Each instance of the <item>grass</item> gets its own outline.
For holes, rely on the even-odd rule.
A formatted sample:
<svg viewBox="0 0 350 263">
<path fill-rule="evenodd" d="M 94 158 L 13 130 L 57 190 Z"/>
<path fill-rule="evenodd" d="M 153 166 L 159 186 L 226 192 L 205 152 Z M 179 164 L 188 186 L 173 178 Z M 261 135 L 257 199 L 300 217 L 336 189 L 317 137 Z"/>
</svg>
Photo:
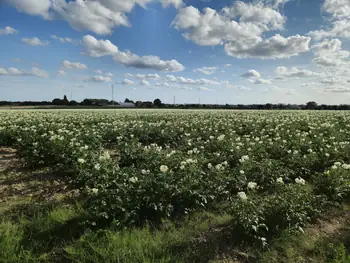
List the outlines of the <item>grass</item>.
<svg viewBox="0 0 350 263">
<path fill-rule="evenodd" d="M 268 247 L 258 248 L 250 244 L 243 243 L 232 228 L 232 217 L 222 212 L 225 208 L 219 208 L 211 213 L 207 212 L 201 212 L 173 222 L 167 221 L 156 227 L 149 225 L 138 228 L 120 230 L 113 222 L 110 226 L 101 225 L 92 218 L 89 218 L 80 205 L 75 190 L 68 187 L 65 181 L 56 182 L 57 176 L 44 169 L 39 171 L 7 171 L 0 174 L 0 209 L 0 263 L 26 263 L 43 262 L 110 263 L 135 263 L 139 262 L 152 263 L 192 262 L 231 263 L 255 262 L 270 263 L 302 263 L 306 262 L 329 263 L 350 263 L 349 255 L 350 247 L 350 210 L 348 206 L 327 220 L 323 221 L 304 229 L 305 233 L 291 233 L 286 231 L 272 241 Z"/>
<path fill-rule="evenodd" d="M 317 238 L 306 234 L 302 235 L 298 234 L 292 235 L 288 233 L 284 233 L 277 239 L 274 242 L 271 246 L 270 250 L 261 254 L 259 262 L 266 263 L 305 263 L 313 262 L 318 263 L 350 263 L 349 247 L 346 247 L 343 243 L 336 239 L 335 240 L 330 236 L 324 236 Z"/>
<path fill-rule="evenodd" d="M 57 206 L 50 204 L 38 208 L 26 206 L 35 212 L 24 211 L 18 221 L 13 223 L 9 217 L 0 223 L 0 262 L 132 262 L 201 262 L 200 255 L 192 249 L 202 243 L 201 234 L 209 231 L 212 226 L 223 227 L 231 220 L 231 216 L 223 215 L 219 216 L 207 213 L 202 213 L 186 219 L 179 228 L 169 222 L 164 222 L 163 229 L 155 229 L 150 226 L 137 229 L 118 231 L 113 225 L 103 229 L 93 225 L 78 205 L 72 206 Z M 216 248 L 206 251 L 207 256 L 215 254 Z"/>
<path fill-rule="evenodd" d="M 349 263 L 350 237 L 349 213 L 346 211 L 334 220 L 321 222 L 306 229 L 304 234 L 284 232 L 272 242 L 268 248 L 262 249 L 240 242 L 230 227 L 233 219 L 227 214 L 198 213 L 177 223 L 163 222 L 162 226 L 156 229 L 151 226 L 145 226 L 141 228 L 118 230 L 113 224 L 107 227 L 95 226 L 78 204 L 70 204 L 52 203 L 40 204 L 30 203 L 20 209 L 10 211 L 17 213 L 17 218 L 10 213 L 6 214 L 0 223 L 0 262 L 8 263 L 17 262 L 84 262 L 88 263 L 143 262 L 149 263 L 154 262 L 168 263 L 177 262 L 211 262 L 215 263 L 234 262 L 251 262 L 274 263 L 280 262 L 295 263 L 312 262 Z"/>
<path fill-rule="evenodd" d="M 273 241 L 268 251 L 259 254 L 260 262 L 265 263 L 277 263 L 281 262 L 290 263 L 306 263 L 310 262 L 321 263 L 350 263 L 350 214 L 347 206 L 344 206 L 342 212 L 338 212 L 334 217 L 325 221 L 320 221 L 317 225 L 312 225 L 305 229 L 305 233 L 292 233 L 284 232 L 277 238 Z"/>
</svg>

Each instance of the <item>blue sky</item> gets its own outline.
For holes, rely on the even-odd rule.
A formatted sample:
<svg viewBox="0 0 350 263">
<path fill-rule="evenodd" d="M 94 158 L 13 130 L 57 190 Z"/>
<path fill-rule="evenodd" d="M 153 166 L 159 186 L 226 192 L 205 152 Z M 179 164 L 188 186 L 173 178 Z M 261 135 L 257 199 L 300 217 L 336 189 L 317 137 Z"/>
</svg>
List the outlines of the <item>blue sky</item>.
<svg viewBox="0 0 350 263">
<path fill-rule="evenodd" d="M 310 100 L 332 104 L 349 103 L 350 83 L 350 2 L 346 0 L 251 0 L 239 1 L 229 0 L 80 0 L 1 0 L 0 5 L 0 100 L 50 100 L 65 95 L 79 101 L 85 98 L 102 98 L 111 99 L 111 86 L 115 85 L 115 100 L 123 100 L 127 97 L 136 100 L 153 100 L 157 98 L 169 103 L 176 97 L 176 103 L 237 103 L 305 103 Z"/>
</svg>

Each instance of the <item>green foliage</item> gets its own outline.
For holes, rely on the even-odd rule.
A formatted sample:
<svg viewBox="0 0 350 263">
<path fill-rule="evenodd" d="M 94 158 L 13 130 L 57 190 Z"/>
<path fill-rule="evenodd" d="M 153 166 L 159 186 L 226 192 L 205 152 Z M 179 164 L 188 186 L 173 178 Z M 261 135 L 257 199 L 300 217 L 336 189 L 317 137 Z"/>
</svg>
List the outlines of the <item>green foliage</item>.
<svg viewBox="0 0 350 263">
<path fill-rule="evenodd" d="M 234 224 L 233 229 L 234 233 L 239 233 L 256 241 L 261 242 L 262 245 L 266 245 L 267 239 L 277 235 L 284 230 L 297 230 L 303 232 L 303 227 L 313 219 L 318 218 L 326 206 L 324 197 L 320 196 L 314 195 L 311 189 L 303 185 L 280 185 L 276 187 L 274 194 L 266 196 L 259 196 L 253 193 L 244 198 L 240 196 L 233 202 L 231 207 L 234 220 Z"/>
<path fill-rule="evenodd" d="M 340 243 L 329 243 L 323 246 L 323 251 L 320 252 L 327 260 L 330 263 L 350 263 L 350 256 L 345 248 L 344 244 Z"/>
<path fill-rule="evenodd" d="M 252 238 L 254 240 L 261 242 L 262 245 L 265 245 L 267 240 L 266 237 L 268 231 L 268 227 L 265 223 L 264 212 L 264 208 L 258 200 L 245 200 L 237 199 L 232 205 L 232 213 L 234 217 L 233 224 L 233 233 L 241 235 L 244 237 Z"/>
<path fill-rule="evenodd" d="M 90 232 L 85 234 L 80 240 L 73 245 L 66 248 L 67 256 L 72 262 L 137 262 L 175 262 L 167 246 L 169 245 L 170 241 L 175 243 L 177 239 L 171 240 L 166 240 L 165 233 L 152 233 L 149 229 L 145 228 L 145 229 L 130 232 L 126 231 L 118 233 L 107 230 L 98 231 L 97 233 Z"/>
<path fill-rule="evenodd" d="M 0 263 L 11 263 L 26 262 L 30 262 L 30 254 L 22 249 L 21 240 L 23 236 L 23 231 L 15 225 L 9 222 L 1 222 L 0 225 Z"/>
<path fill-rule="evenodd" d="M 265 215 L 266 223 L 270 230 L 270 234 L 277 234 L 284 229 L 296 229 L 301 231 L 304 226 L 312 220 L 320 216 L 326 206 L 326 201 L 322 196 L 318 196 L 313 193 L 311 189 L 303 185 L 287 185 L 282 187 L 279 187 L 273 195 L 267 198 L 265 206 Z"/>
<path fill-rule="evenodd" d="M 350 166 L 346 164 L 342 164 L 338 162 L 332 166 L 332 168 L 328 170 L 324 173 L 315 177 L 315 189 L 316 193 L 323 194 L 327 196 L 329 200 L 341 202 L 344 198 L 348 198 L 350 195 Z"/>
<path fill-rule="evenodd" d="M 266 238 L 284 229 L 299 229 L 326 209 L 329 201 L 339 203 L 349 195 L 348 155 L 350 150 L 348 125 L 350 116 L 347 112 L 312 112 L 190 111 L 177 112 L 167 111 L 106 111 L 41 111 L 1 112 L 0 119 L 0 144 L 14 147 L 29 166 L 53 166 L 71 178 L 73 184 L 80 187 L 86 198 L 84 206 L 91 216 L 96 216 L 102 221 L 118 221 L 121 228 L 137 224 L 158 223 L 167 218 L 179 218 L 198 211 L 209 210 L 219 205 L 231 204 L 232 215 L 236 217 L 236 227 L 250 237 Z M 237 198 L 238 192 L 246 192 L 248 196 L 246 202 Z M 341 169 L 333 169 L 328 173 L 324 173 L 337 162 L 343 164 Z M 251 189 L 250 184 L 257 184 L 257 188 Z"/>
</svg>

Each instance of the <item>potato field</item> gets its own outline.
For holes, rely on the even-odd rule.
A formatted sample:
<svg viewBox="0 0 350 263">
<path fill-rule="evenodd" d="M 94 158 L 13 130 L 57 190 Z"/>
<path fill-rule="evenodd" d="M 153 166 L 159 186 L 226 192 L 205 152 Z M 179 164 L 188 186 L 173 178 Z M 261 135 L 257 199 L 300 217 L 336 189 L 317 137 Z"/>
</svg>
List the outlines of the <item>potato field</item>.
<svg viewBox="0 0 350 263">
<path fill-rule="evenodd" d="M 16 212 L 16 220 L 9 219 L 4 212 L 0 232 L 0 262 L 256 262 L 263 259 L 256 257 L 241 257 L 234 254 L 231 247 L 224 254 L 204 256 L 206 249 L 193 257 L 195 248 L 181 250 L 182 243 L 193 244 L 195 238 L 185 236 L 196 228 L 195 237 L 201 236 L 201 223 L 206 222 L 205 232 L 214 229 L 223 232 L 248 254 L 246 247 L 259 249 L 259 255 L 270 250 L 276 240 L 283 232 L 302 236 L 308 227 L 344 208 L 349 203 L 350 187 L 350 113 L 343 111 L 264 111 L 187 110 L 77 110 L 57 111 L 24 110 L 12 111 L 0 111 L 0 146 L 13 149 L 25 169 L 51 169 L 66 181 L 67 186 L 78 193 L 69 204 L 57 208 L 57 204 L 45 209 L 42 215 Z M 45 230 L 46 222 L 51 222 L 53 209 L 59 209 L 62 219 L 58 224 L 65 224 L 78 217 L 80 233 L 67 239 L 55 238 L 56 232 L 46 232 L 45 245 L 52 241 L 53 245 L 47 249 L 36 238 L 36 233 L 58 226 L 53 223 Z M 31 242 L 23 243 L 34 220 L 38 225 L 29 235 Z M 208 247 L 219 246 L 216 238 L 213 244 L 203 244 Z M 93 242 L 101 244 L 98 248 L 93 246 Z M 307 260 L 283 262 L 312 262 Z"/>
</svg>

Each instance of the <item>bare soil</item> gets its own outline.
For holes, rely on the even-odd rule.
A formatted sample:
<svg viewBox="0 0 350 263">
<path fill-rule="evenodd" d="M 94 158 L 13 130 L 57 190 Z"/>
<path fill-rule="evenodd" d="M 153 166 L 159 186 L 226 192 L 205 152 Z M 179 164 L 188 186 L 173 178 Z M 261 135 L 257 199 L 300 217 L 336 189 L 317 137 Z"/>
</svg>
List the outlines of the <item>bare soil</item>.
<svg viewBox="0 0 350 263">
<path fill-rule="evenodd" d="M 47 168 L 36 170 L 27 169 L 23 166 L 23 162 L 18 158 L 14 149 L 1 147 L 0 150 L 0 214 L 5 211 L 18 205 L 22 205 L 35 201 L 33 202 L 51 201 L 49 200 L 60 201 L 70 197 L 75 196 L 80 192 L 72 188 L 67 178 L 62 177 L 61 175 Z"/>
</svg>

